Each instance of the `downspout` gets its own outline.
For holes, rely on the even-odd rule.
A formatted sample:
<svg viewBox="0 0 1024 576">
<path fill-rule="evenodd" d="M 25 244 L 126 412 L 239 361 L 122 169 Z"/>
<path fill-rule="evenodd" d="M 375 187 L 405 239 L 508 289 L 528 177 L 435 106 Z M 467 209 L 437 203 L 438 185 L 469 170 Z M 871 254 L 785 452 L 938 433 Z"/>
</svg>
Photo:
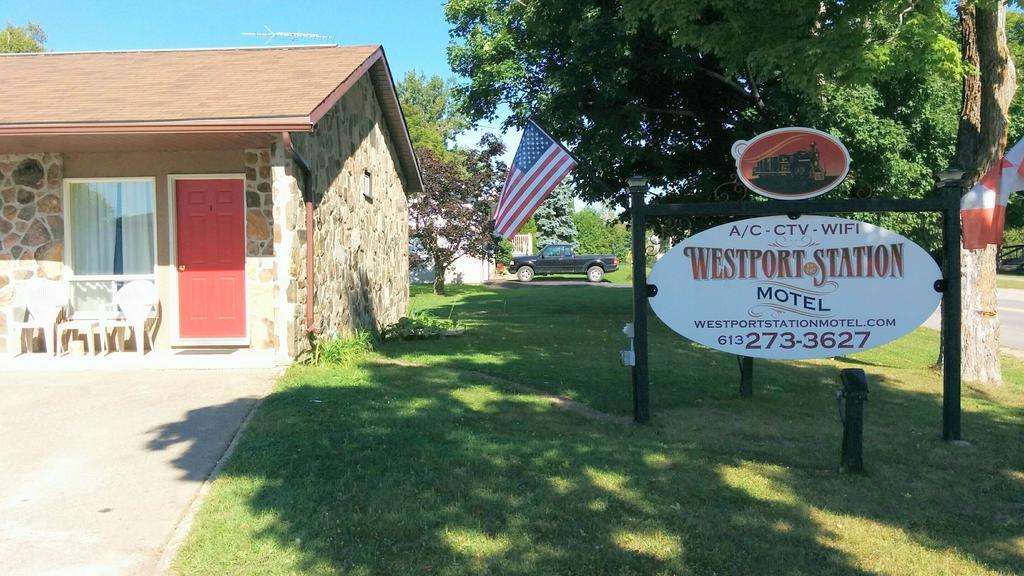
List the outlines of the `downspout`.
<svg viewBox="0 0 1024 576">
<path fill-rule="evenodd" d="M 289 132 L 282 132 L 282 140 L 288 153 L 298 166 L 302 174 L 302 194 L 305 206 L 306 236 L 306 294 L 305 311 L 307 331 L 313 333 L 317 332 L 314 326 L 314 298 L 315 294 L 314 273 L 314 230 L 312 177 L 310 165 L 294 146 Z"/>
</svg>

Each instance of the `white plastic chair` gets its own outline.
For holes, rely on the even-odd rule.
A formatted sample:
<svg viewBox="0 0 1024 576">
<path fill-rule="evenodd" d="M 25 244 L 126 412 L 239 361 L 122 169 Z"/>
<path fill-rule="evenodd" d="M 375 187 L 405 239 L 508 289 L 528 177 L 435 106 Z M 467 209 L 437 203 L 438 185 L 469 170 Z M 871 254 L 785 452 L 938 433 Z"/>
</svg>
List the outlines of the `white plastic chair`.
<svg viewBox="0 0 1024 576">
<path fill-rule="evenodd" d="M 24 352 L 23 331 L 39 329 L 43 331 L 45 351 L 54 355 L 57 351 L 55 336 L 57 320 L 67 303 L 69 295 L 67 285 L 61 282 L 39 278 L 34 278 L 17 287 L 19 304 L 13 305 L 8 319 L 9 345 L 12 349 L 17 341 L 18 352 Z"/>
<path fill-rule="evenodd" d="M 154 282 L 142 280 L 130 281 L 120 288 L 114 295 L 114 301 L 122 317 L 111 319 L 101 319 L 100 324 L 100 330 L 103 347 L 107 348 L 108 330 L 119 328 L 132 329 L 137 352 L 141 357 L 145 352 L 145 343 L 147 336 L 145 325 L 147 321 L 154 312 L 158 301 L 158 295 Z"/>
</svg>

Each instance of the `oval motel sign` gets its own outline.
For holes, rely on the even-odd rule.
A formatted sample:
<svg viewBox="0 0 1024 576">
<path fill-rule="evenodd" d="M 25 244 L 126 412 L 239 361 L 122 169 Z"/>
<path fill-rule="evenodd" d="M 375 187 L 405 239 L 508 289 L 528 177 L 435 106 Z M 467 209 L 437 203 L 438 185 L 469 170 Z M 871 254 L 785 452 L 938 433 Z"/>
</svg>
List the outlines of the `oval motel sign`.
<svg viewBox="0 0 1024 576">
<path fill-rule="evenodd" d="M 824 216 L 802 216 L 797 219 L 775 216 L 731 222 L 699 233 L 674 246 L 654 266 L 647 281 L 659 289 L 649 302 L 656 315 L 675 332 L 702 344 L 728 353 L 761 358 L 796 359 L 832 357 L 855 353 L 890 342 L 920 326 L 938 306 L 940 295 L 933 286 L 943 276 L 933 258 L 921 247 L 899 234 L 864 222 Z"/>
<path fill-rule="evenodd" d="M 807 199 L 826 193 L 840 184 L 848 173 L 850 160 L 848 151 L 840 141 L 827 133 L 815 129 L 800 127 L 789 127 L 769 131 L 759 135 L 749 141 L 738 141 L 732 145 L 732 154 L 736 161 L 737 172 L 743 184 L 758 194 L 774 199 L 789 200 Z"/>
</svg>

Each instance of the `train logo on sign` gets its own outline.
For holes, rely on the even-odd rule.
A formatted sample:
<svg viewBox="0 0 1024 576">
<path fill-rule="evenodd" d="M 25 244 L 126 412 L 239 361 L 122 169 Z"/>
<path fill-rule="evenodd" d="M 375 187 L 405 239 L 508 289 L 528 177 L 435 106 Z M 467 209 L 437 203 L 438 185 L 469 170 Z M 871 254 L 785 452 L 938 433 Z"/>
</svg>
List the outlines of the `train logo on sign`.
<svg viewBox="0 0 1024 576">
<path fill-rule="evenodd" d="M 848 173 L 850 162 L 849 152 L 840 141 L 827 133 L 815 129 L 800 127 L 788 127 L 765 132 L 748 141 L 738 141 L 732 145 L 732 154 L 735 158 L 739 177 L 746 186 L 758 194 L 774 199 L 787 200 L 807 199 L 826 193 L 840 184 Z"/>
</svg>

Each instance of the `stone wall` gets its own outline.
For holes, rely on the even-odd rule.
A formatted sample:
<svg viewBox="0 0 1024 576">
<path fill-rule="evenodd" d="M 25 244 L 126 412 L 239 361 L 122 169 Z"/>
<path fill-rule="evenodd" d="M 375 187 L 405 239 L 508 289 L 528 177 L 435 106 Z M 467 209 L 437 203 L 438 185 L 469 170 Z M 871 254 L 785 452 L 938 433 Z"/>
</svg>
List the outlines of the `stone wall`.
<svg viewBox="0 0 1024 576">
<path fill-rule="evenodd" d="M 58 280 L 63 276 L 64 230 L 63 207 L 63 162 L 60 154 L 0 155 L 0 311 L 4 311 L 15 299 L 19 285 L 35 276 Z M 8 352 L 6 313 L 0 313 L 0 352 Z"/>
<path fill-rule="evenodd" d="M 408 303 L 408 209 L 404 183 L 394 151 L 395 143 L 389 133 L 370 78 L 365 76 L 320 120 L 312 134 L 293 134 L 295 146 L 313 167 L 312 184 L 315 200 L 315 328 L 321 335 L 348 334 L 356 330 L 377 330 L 406 314 Z M 298 254 L 290 259 L 297 295 L 289 304 L 297 306 L 301 317 L 304 292 L 304 214 L 298 197 L 298 209 L 288 208 L 283 211 L 296 219 L 295 227 L 285 226 L 281 230 Z M 373 198 L 364 197 L 362 188 L 364 172 L 372 174 Z M 278 184 L 275 178 L 275 204 L 278 199 Z M 302 326 L 305 320 L 298 320 L 295 325 Z M 304 325 L 297 336 L 305 334 Z"/>
<path fill-rule="evenodd" d="M 295 168 L 286 153 L 279 137 L 270 147 L 272 183 L 273 218 L 273 247 L 276 276 L 276 284 L 273 291 L 276 311 L 274 327 L 278 343 L 278 359 L 284 363 L 293 358 L 306 347 L 305 335 L 307 331 L 304 314 L 305 298 L 305 227 L 303 199 L 293 172 Z"/>
<path fill-rule="evenodd" d="M 277 267 L 274 256 L 273 229 L 273 208 L 270 149 L 250 149 L 245 151 L 246 236 L 247 241 L 246 262 L 246 274 L 247 310 L 251 347 L 261 349 L 275 348 L 278 342 L 275 328 L 276 289 L 275 280 Z"/>
</svg>

